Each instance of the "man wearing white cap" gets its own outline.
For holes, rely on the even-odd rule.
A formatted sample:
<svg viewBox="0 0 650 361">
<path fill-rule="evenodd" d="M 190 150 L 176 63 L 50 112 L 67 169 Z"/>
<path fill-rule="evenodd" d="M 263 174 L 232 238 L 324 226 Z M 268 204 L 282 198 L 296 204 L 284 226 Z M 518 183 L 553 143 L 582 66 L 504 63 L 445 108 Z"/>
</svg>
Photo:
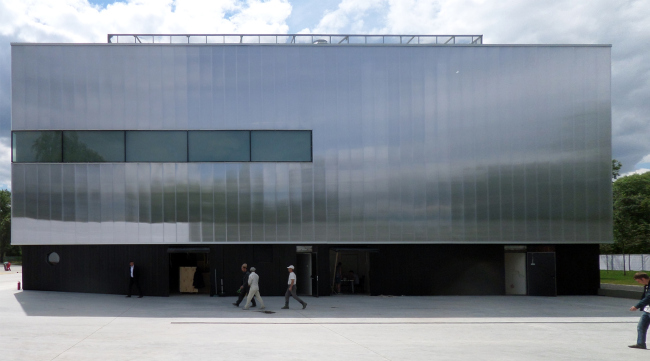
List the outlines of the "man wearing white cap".
<svg viewBox="0 0 650 361">
<path fill-rule="evenodd" d="M 285 306 L 281 309 L 289 309 L 289 297 L 292 296 L 296 300 L 302 304 L 304 310 L 308 304 L 303 301 L 297 296 L 296 291 L 297 286 L 296 285 L 297 278 L 294 272 L 294 267 L 295 266 L 291 265 L 287 267 L 289 274 L 288 284 L 288 288 L 285 294 Z"/>
<path fill-rule="evenodd" d="M 248 292 L 247 302 L 246 303 L 244 309 L 248 310 L 252 300 L 254 296 L 261 305 L 261 309 L 265 309 L 264 303 L 260 295 L 259 290 L 259 277 L 256 273 L 255 267 L 251 267 L 250 272 L 248 279 L 248 284 L 250 288 Z"/>
</svg>

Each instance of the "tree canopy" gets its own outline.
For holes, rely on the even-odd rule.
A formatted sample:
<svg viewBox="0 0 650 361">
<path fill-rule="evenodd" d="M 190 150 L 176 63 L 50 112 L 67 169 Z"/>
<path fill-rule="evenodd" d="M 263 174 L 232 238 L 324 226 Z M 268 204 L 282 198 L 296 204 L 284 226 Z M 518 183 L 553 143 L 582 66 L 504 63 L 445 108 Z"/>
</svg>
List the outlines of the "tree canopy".
<svg viewBox="0 0 650 361">
<path fill-rule="evenodd" d="M 636 174 L 618 178 L 613 184 L 613 222 L 614 244 L 603 246 L 603 251 L 607 253 L 650 253 L 650 171 L 642 174 Z"/>
<path fill-rule="evenodd" d="M 4 257 L 6 253 L 10 250 L 11 246 L 11 195 L 10 191 L 6 190 L 0 190 L 0 262 L 4 261 Z"/>
<path fill-rule="evenodd" d="M 618 178 L 620 175 L 619 171 L 622 166 L 622 163 L 615 159 L 613 159 L 612 162 L 612 177 L 614 180 Z"/>
</svg>

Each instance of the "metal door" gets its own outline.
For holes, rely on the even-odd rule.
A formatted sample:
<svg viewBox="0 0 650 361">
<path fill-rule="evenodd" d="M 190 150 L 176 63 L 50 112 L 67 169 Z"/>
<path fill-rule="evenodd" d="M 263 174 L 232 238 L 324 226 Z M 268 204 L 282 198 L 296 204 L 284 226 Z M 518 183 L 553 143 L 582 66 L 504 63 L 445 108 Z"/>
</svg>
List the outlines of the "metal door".
<svg viewBox="0 0 650 361">
<path fill-rule="evenodd" d="M 527 254 L 527 287 L 529 296 L 557 296 L 556 281 L 556 267 L 555 252 L 531 252 Z"/>
<path fill-rule="evenodd" d="M 295 272 L 297 277 L 297 290 L 298 294 L 303 295 L 312 295 L 312 283 L 311 278 L 312 274 L 312 258 L 310 253 L 298 253 L 297 256 Z"/>
<path fill-rule="evenodd" d="M 312 296 L 317 297 L 319 296 L 318 283 L 318 258 L 317 253 L 311 253 L 311 257 L 312 263 L 311 261 L 312 269 L 311 279 L 312 283 Z"/>
</svg>

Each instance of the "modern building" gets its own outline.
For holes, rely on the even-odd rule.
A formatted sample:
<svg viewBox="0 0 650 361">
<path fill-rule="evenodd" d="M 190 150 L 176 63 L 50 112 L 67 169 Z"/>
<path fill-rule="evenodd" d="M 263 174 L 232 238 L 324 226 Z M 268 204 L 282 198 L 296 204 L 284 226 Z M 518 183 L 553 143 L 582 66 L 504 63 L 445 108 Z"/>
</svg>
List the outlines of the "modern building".
<svg viewBox="0 0 650 361">
<path fill-rule="evenodd" d="M 179 292 L 179 267 L 198 267 L 208 286 L 201 293 L 234 295 L 241 281 L 240 263 L 246 262 L 259 270 L 262 295 L 283 295 L 289 264 L 297 266 L 299 292 L 308 295 L 330 295 L 336 263 L 341 262 L 345 277 L 351 269 L 360 277 L 355 293 L 410 295 L 595 294 L 599 286 L 599 244 L 612 241 L 610 45 L 485 45 L 478 36 L 210 35 L 109 35 L 107 44 L 12 44 L 12 244 L 23 245 L 24 289 L 125 294 L 128 261 L 140 265 L 145 295 L 165 296 Z"/>
</svg>

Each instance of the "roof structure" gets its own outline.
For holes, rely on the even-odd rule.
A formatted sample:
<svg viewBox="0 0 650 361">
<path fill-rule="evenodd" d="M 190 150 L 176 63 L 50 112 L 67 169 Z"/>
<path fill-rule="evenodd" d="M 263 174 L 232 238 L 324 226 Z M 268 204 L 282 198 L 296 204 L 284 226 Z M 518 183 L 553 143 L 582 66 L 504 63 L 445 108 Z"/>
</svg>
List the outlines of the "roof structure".
<svg viewBox="0 0 650 361">
<path fill-rule="evenodd" d="M 390 35 L 314 34 L 107 34 L 107 43 L 163 44 L 272 44 L 295 45 L 376 45 L 453 45 L 457 44 L 468 45 L 483 45 L 483 35 Z"/>
</svg>

